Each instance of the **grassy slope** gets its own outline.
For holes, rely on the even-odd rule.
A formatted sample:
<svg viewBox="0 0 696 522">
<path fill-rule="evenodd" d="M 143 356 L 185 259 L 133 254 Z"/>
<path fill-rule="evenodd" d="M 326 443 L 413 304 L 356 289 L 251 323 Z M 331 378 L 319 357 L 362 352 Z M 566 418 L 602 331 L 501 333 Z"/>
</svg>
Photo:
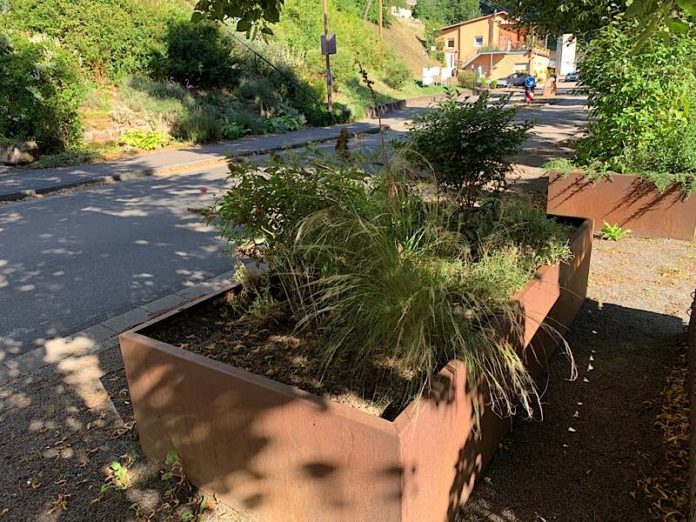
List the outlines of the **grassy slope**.
<svg viewBox="0 0 696 522">
<path fill-rule="evenodd" d="M 428 55 L 421 42 L 425 34 L 425 26 L 421 23 L 410 20 L 395 18 L 391 27 L 384 29 L 384 42 L 396 55 L 400 60 L 410 68 L 415 78 L 420 79 L 423 67 L 438 65 L 436 61 Z M 377 31 L 376 26 L 373 30 Z"/>
</svg>

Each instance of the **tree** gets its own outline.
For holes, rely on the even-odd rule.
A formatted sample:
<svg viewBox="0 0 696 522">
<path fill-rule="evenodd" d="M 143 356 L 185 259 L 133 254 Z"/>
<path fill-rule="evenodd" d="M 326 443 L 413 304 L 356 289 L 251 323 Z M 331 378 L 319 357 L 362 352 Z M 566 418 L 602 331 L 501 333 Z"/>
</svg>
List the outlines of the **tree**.
<svg viewBox="0 0 696 522">
<path fill-rule="evenodd" d="M 513 16 L 550 34 L 572 33 L 581 38 L 590 38 L 597 31 L 606 26 L 620 14 L 625 13 L 626 18 L 636 20 L 641 23 L 643 30 L 643 40 L 658 31 L 670 31 L 686 34 L 689 28 L 688 16 L 696 17 L 696 0 L 525 0 L 501 0 L 501 6 L 508 10 Z"/>
<path fill-rule="evenodd" d="M 434 25 L 445 25 L 452 24 L 471 19 L 481 15 L 480 6 L 478 0 L 419 0 L 414 9 L 414 17 L 430 23 Z"/>
<path fill-rule="evenodd" d="M 245 32 L 249 36 L 254 36 L 259 32 L 269 35 L 273 33 L 269 25 L 276 23 L 280 20 L 280 14 L 284 5 L 284 0 L 197 0 L 191 20 L 197 21 L 207 18 L 212 20 L 223 21 L 230 19 L 237 20 L 236 31 Z"/>
</svg>

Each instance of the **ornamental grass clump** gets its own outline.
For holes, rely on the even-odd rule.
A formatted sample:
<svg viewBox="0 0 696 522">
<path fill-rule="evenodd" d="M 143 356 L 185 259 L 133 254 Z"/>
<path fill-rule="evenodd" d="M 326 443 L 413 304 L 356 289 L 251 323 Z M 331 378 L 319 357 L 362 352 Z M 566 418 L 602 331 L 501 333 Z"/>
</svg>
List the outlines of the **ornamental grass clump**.
<svg viewBox="0 0 696 522">
<path fill-rule="evenodd" d="M 298 330 L 322 336 L 321 373 L 315 377 L 321 381 L 335 369 L 351 366 L 349 388 L 359 394 L 376 388 L 382 396 L 366 398 L 400 407 L 430 388 L 437 372 L 454 358 L 466 362 L 471 390 L 485 389 L 492 409 L 501 415 L 512 415 L 521 407 L 529 416 L 539 409 L 539 392 L 525 365 L 527 354 L 520 352 L 517 341 L 522 335 L 522 314 L 511 298 L 529 282 L 540 264 L 570 260 L 569 229 L 523 203 L 487 190 L 486 183 L 477 187 L 477 199 L 462 199 L 458 188 L 444 189 L 429 172 L 403 160 L 414 153 L 403 148 L 397 154 L 381 154 L 389 160 L 376 174 L 360 164 L 360 156 L 350 153 L 335 161 L 314 152 L 303 158 L 277 156 L 265 167 L 238 160 L 230 161 L 232 188 L 216 201 L 208 213 L 226 238 L 252 257 L 267 262 L 270 275 L 264 284 L 247 282 L 268 306 L 269 294 L 291 314 Z M 463 213 L 462 201 L 472 203 Z"/>
</svg>

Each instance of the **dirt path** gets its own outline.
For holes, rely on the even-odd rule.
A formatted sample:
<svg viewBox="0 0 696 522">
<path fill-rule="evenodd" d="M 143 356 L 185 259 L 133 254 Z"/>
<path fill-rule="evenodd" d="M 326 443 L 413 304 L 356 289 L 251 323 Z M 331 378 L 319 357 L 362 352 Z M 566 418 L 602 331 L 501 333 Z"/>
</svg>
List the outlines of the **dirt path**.
<svg viewBox="0 0 696 522">
<path fill-rule="evenodd" d="M 579 371 L 578 380 L 568 382 L 568 362 L 560 355 L 551 359 L 543 422 L 517 421 L 513 431 L 505 440 L 460 517 L 460 521 L 636 521 L 651 520 L 650 503 L 639 487 L 639 481 L 653 476 L 666 466 L 665 452 L 660 433 L 654 426 L 658 412 L 654 402 L 665 386 L 669 369 L 685 361 L 678 355 L 684 341 L 684 330 L 696 269 L 696 245 L 678 241 L 629 239 L 619 243 L 595 241 L 588 299 L 567 338 L 574 352 Z"/>
</svg>

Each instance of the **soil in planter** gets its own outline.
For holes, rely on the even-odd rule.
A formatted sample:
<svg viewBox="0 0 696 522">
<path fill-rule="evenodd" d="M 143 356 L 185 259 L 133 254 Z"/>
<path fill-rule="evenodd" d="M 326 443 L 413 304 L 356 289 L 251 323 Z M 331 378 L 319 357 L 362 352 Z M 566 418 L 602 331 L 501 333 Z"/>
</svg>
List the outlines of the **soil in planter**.
<svg viewBox="0 0 696 522">
<path fill-rule="evenodd" d="M 286 303 L 275 303 L 261 314 L 241 313 L 235 303 L 235 295 L 229 295 L 198 305 L 144 330 L 143 334 L 172 345 L 303 390 L 390 420 L 397 416 L 401 408 L 391 407 L 389 397 L 403 397 L 408 387 L 408 380 L 386 361 L 376 363 L 359 388 L 348 385 L 355 381 L 355 368 L 348 364 L 332 364 L 329 372 L 324 370 L 323 357 L 327 342 L 309 328 L 299 332 Z"/>
</svg>

